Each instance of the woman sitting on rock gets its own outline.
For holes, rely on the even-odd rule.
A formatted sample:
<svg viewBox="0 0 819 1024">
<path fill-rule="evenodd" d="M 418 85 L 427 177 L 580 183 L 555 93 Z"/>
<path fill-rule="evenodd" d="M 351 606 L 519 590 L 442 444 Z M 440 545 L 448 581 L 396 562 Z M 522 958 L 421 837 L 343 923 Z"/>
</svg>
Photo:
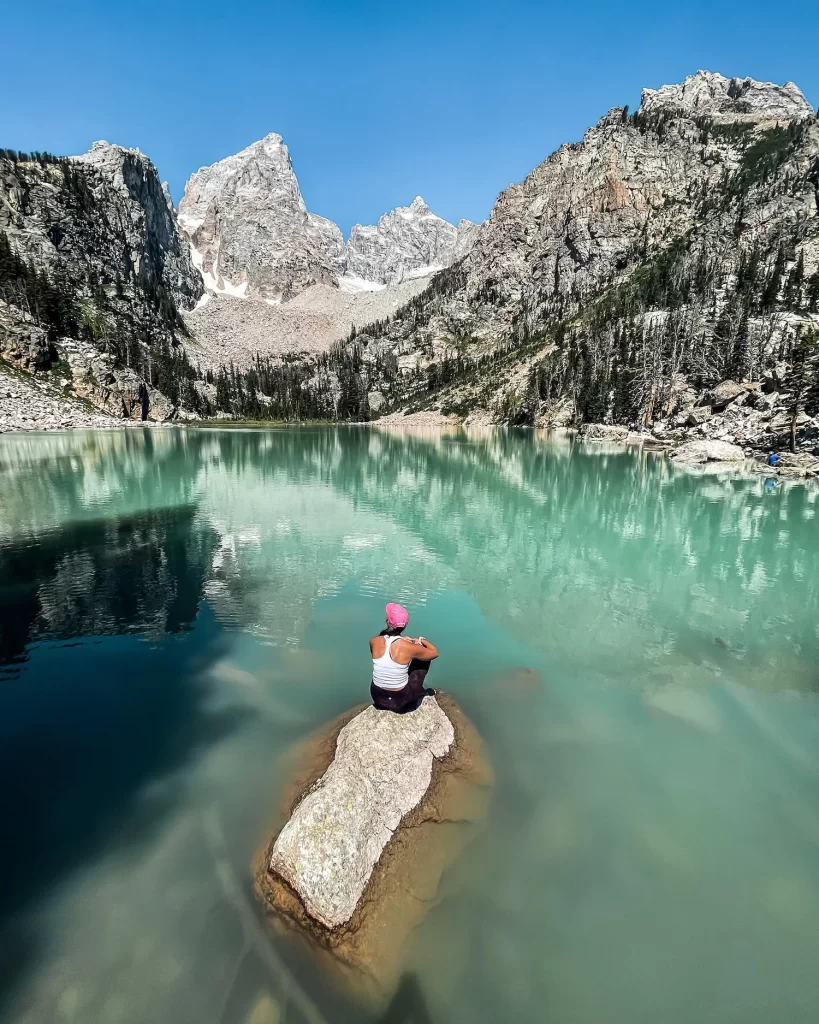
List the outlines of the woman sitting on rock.
<svg viewBox="0 0 819 1024">
<path fill-rule="evenodd" d="M 376 708 L 402 713 L 416 709 L 424 695 L 434 693 L 424 688 L 425 678 L 432 660 L 438 657 L 438 649 L 424 637 L 410 638 L 401 635 L 408 624 L 409 616 L 405 608 L 395 603 L 388 603 L 386 607 L 386 629 L 369 641 L 373 664 L 371 695 Z"/>
</svg>

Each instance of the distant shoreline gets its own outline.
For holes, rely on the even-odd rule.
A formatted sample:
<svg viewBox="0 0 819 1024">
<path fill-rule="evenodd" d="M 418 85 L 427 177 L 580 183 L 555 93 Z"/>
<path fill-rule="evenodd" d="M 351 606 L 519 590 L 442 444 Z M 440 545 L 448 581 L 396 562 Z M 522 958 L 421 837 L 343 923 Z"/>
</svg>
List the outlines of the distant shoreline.
<svg viewBox="0 0 819 1024">
<path fill-rule="evenodd" d="M 196 420 L 159 422 L 151 421 L 111 420 L 105 424 L 81 425 L 68 428 L 20 427 L 9 429 L 0 427 L 0 435 L 35 435 L 50 436 L 94 432 L 104 433 L 138 428 L 157 429 L 189 429 L 199 431 L 283 431 L 296 428 L 374 428 L 398 435 L 405 433 L 417 436 L 439 432 L 462 431 L 467 434 L 474 431 L 507 430 L 559 433 L 576 444 L 576 428 L 558 427 L 512 427 L 502 424 L 469 424 L 439 414 L 417 413 L 406 417 L 392 416 L 367 422 L 337 422 L 321 420 L 283 421 Z M 741 461 L 714 461 L 698 464 L 676 462 L 669 458 L 671 450 L 645 450 L 644 454 L 664 458 L 678 470 L 697 476 L 729 476 L 734 479 L 761 477 L 790 483 L 819 484 L 819 458 L 812 469 L 801 469 L 787 466 L 773 467 L 762 461 L 763 457 L 747 457 Z M 643 449 L 643 444 L 630 440 L 587 441 L 582 443 L 583 451 L 602 455 Z"/>
</svg>

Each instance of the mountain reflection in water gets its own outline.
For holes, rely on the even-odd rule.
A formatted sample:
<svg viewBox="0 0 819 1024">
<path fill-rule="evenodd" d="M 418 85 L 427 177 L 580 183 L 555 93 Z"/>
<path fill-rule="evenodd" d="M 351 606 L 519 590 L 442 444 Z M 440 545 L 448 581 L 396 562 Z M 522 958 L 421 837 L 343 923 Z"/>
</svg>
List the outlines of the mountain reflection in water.
<svg viewBox="0 0 819 1024">
<path fill-rule="evenodd" d="M 194 529 L 195 506 L 185 505 L 122 516 L 81 521 L 40 533 L 35 540 L 0 547 L 0 577 L 7 582 L 0 589 L 0 665 L 18 662 L 34 639 L 71 639 L 85 636 L 142 633 L 158 636 L 191 628 L 199 610 L 218 537 L 212 528 Z"/>
<path fill-rule="evenodd" d="M 819 991 L 809 951 L 819 918 L 817 780 L 819 621 L 816 489 L 786 484 L 770 492 L 762 478 L 684 473 L 655 457 L 524 431 L 426 432 L 306 427 L 279 431 L 157 430 L 0 437 L 0 763 L 5 781 L 0 808 L 15 837 L 2 850 L 0 1017 L 12 1021 L 272 1020 L 473 1021 L 722 1021 L 811 1020 Z M 410 606 L 414 631 L 430 634 L 443 650 L 433 684 L 450 689 L 481 731 L 498 775 L 490 827 L 446 876 L 440 900 L 406 949 L 406 976 L 389 1006 L 365 1011 L 335 994 L 302 951 L 265 927 L 249 895 L 249 865 L 287 775 L 289 751 L 317 727 L 367 696 L 365 638 L 378 628 L 388 598 Z"/>
</svg>

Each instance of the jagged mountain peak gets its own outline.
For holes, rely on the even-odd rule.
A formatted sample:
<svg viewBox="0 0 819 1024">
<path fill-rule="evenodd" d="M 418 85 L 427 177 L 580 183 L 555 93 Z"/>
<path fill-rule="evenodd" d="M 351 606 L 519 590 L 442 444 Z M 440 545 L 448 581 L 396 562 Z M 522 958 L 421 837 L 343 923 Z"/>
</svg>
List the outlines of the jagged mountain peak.
<svg viewBox="0 0 819 1024">
<path fill-rule="evenodd" d="M 210 289 L 241 296 L 254 296 L 276 302 L 286 300 L 313 283 L 332 284 L 344 270 L 344 241 L 340 230 L 333 222 L 309 213 L 303 200 L 288 149 L 279 133 L 271 133 L 237 153 L 199 170 L 188 180 L 179 208 L 179 223 L 190 239 L 194 259 Z"/>
<path fill-rule="evenodd" d="M 466 237 L 471 237 L 474 227 L 471 222 L 463 222 L 457 227 L 434 213 L 421 196 L 416 196 L 409 206 L 395 208 L 381 217 L 376 225 L 354 225 L 346 249 L 348 276 L 379 284 L 392 284 L 408 278 L 424 276 L 450 265 L 464 250 Z"/>
<path fill-rule="evenodd" d="M 87 153 L 72 157 L 73 161 L 101 168 L 115 169 L 122 166 L 123 162 L 128 159 L 140 164 L 159 180 L 157 171 L 152 161 L 139 148 L 129 148 L 102 140 L 96 140 Z"/>
<path fill-rule="evenodd" d="M 423 198 L 418 194 L 413 200 L 409 207 L 405 208 L 397 208 L 401 210 L 405 209 L 416 215 L 428 215 L 433 213 Z"/>
<path fill-rule="evenodd" d="M 814 111 L 800 89 L 792 82 L 779 85 L 750 78 L 728 78 L 718 73 L 700 70 L 678 84 L 664 85 L 659 89 L 643 89 L 640 110 L 645 113 L 664 109 L 699 115 L 748 119 L 766 118 L 789 119 L 811 117 Z"/>
<path fill-rule="evenodd" d="M 346 247 L 340 230 L 332 221 L 307 211 L 286 146 L 278 133 L 270 133 L 238 153 L 199 170 L 189 179 L 179 209 L 179 223 L 192 242 L 194 260 L 211 290 L 272 301 L 285 301 L 313 283 L 356 285 L 378 287 L 430 273 L 449 265 L 463 250 L 475 227 L 469 222 L 460 229 L 434 214 L 421 195 L 382 216 L 376 225 L 355 224 Z"/>
</svg>

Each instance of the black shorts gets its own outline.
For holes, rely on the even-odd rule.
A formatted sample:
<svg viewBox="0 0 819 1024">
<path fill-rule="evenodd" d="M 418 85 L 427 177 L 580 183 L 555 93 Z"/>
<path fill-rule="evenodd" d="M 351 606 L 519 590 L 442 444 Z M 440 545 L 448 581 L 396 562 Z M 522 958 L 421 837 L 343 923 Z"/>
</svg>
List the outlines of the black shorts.
<svg viewBox="0 0 819 1024">
<path fill-rule="evenodd" d="M 389 690 L 371 683 L 370 691 L 374 706 L 382 710 L 389 710 L 399 713 L 405 713 L 416 709 L 425 695 L 431 695 L 435 692 L 425 688 L 425 679 L 431 663 L 415 660 L 409 664 L 408 683 L 399 690 Z"/>
</svg>

